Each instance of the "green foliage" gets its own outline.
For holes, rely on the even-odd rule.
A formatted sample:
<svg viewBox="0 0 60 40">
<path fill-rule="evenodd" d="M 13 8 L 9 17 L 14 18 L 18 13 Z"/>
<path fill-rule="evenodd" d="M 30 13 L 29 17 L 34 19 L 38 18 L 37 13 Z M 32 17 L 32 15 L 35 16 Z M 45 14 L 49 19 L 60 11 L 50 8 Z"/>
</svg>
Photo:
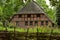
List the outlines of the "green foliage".
<svg viewBox="0 0 60 40">
<path fill-rule="evenodd" d="M 16 28 L 16 31 L 21 32 L 27 32 L 27 29 L 21 28 Z"/>
<path fill-rule="evenodd" d="M 12 15 L 17 12 L 17 10 L 23 6 L 24 4 L 22 0 L 1 0 L 0 3 L 0 15 L 1 19 L 5 21 L 5 20 L 9 20 Z"/>
<path fill-rule="evenodd" d="M 20 27 L 15 28 L 15 31 L 18 32 L 27 32 L 28 30 L 28 33 L 37 33 L 35 32 L 44 33 L 52 33 L 50 32 L 55 33 L 60 33 L 60 29 L 56 27 L 57 28 L 49 27 L 45 27 L 41 26 L 43 27 L 37 26 L 39 27 L 29 28 L 30 29 L 26 28 L 18 28 Z M 10 32 L 14 32 L 14 28 L 7 27 L 7 32 L 8 30 Z M 1 27 L 0 25 L 0 31 L 5 31 L 6 29 L 5 27 Z M 38 28 L 38 32 L 37 30 Z M 52 30 L 53 30 L 53 31 L 52 32 Z"/>
<path fill-rule="evenodd" d="M 0 22 L 0 26 L 3 26 L 2 22 Z"/>
<path fill-rule="evenodd" d="M 51 5 L 55 7 L 56 7 L 56 12 L 55 10 L 56 14 L 56 20 L 58 25 L 60 25 L 60 0 L 50 0 Z"/>
<path fill-rule="evenodd" d="M 0 26 L 0 31 L 4 31 L 6 29 L 2 26 Z"/>
<path fill-rule="evenodd" d="M 9 22 L 11 15 L 12 17 L 14 13 L 15 14 L 18 10 L 20 7 L 21 9 L 24 4 L 22 0 L 0 0 L 0 18 L 1 20 L 0 21 L 4 24 L 7 22 Z"/>
<path fill-rule="evenodd" d="M 37 31 L 37 27 L 33 27 L 35 28 L 29 28 L 28 32 L 31 33 L 36 33 Z"/>
<path fill-rule="evenodd" d="M 55 17 L 56 19 L 55 14 L 55 10 L 51 10 L 53 9 L 48 7 L 50 6 L 47 5 L 45 0 L 37 0 L 37 3 L 42 7 L 45 12 L 45 14 L 46 12 L 48 16 L 55 22 Z"/>
<path fill-rule="evenodd" d="M 60 5 L 59 2 L 60 4 L 60 0 L 48 0 L 52 3 L 49 3 L 53 6 L 57 6 Z"/>
</svg>

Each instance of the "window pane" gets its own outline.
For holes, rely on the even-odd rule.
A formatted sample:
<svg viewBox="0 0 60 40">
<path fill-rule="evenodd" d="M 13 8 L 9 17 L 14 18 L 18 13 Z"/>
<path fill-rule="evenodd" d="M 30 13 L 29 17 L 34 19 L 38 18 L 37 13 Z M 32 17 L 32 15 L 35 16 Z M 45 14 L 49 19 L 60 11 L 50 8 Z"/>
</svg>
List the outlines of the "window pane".
<svg viewBox="0 0 60 40">
<path fill-rule="evenodd" d="M 34 17 L 33 13 L 31 16 L 32 17 Z"/>
<path fill-rule="evenodd" d="M 46 21 L 46 25 L 48 25 L 48 21 Z"/>
<path fill-rule="evenodd" d="M 33 24 L 37 26 L 38 25 L 38 21 L 34 21 L 36 22 Z"/>
<path fill-rule="evenodd" d="M 44 18 L 44 14 L 43 15 L 42 13 L 41 18 Z"/>
<path fill-rule="evenodd" d="M 22 15 L 23 18 L 25 15 Z"/>
<path fill-rule="evenodd" d="M 27 17 L 27 15 L 24 16 Z"/>
<path fill-rule="evenodd" d="M 41 25 L 43 26 L 44 25 L 44 21 L 41 21 Z"/>
<path fill-rule="evenodd" d="M 30 21 L 30 25 L 33 25 L 33 21 Z"/>
<path fill-rule="evenodd" d="M 40 14 L 37 14 L 37 17 L 40 17 Z"/>
<path fill-rule="evenodd" d="M 28 21 L 25 21 L 25 26 L 28 26 Z"/>
<path fill-rule="evenodd" d="M 19 21 L 16 21 L 16 25 L 19 26 Z"/>
<path fill-rule="evenodd" d="M 23 16 L 21 15 L 19 15 L 19 18 Z"/>
<path fill-rule="evenodd" d="M 28 14 L 27 17 L 31 17 L 31 14 Z"/>
</svg>

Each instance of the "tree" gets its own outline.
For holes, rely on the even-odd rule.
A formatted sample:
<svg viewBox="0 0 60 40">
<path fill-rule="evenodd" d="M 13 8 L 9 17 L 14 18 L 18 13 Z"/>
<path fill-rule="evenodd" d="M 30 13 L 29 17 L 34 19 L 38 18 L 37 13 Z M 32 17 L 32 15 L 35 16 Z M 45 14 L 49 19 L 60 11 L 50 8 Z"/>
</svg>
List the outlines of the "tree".
<svg viewBox="0 0 60 40">
<path fill-rule="evenodd" d="M 47 5 L 45 0 L 36 0 L 38 4 L 42 7 L 49 17 L 55 22 L 55 9 L 54 11 L 51 7 L 50 9 L 48 5 Z"/>
<path fill-rule="evenodd" d="M 56 20 L 58 25 L 60 25 L 60 0 L 49 0 L 52 6 L 56 7 Z"/>
<path fill-rule="evenodd" d="M 17 12 L 17 10 L 23 6 L 24 4 L 22 0 L 1 0 L 0 3 L 0 19 L 2 20 L 0 20 L 4 25 L 6 22 L 7 21 L 8 22 L 10 18 L 13 14 Z"/>
</svg>

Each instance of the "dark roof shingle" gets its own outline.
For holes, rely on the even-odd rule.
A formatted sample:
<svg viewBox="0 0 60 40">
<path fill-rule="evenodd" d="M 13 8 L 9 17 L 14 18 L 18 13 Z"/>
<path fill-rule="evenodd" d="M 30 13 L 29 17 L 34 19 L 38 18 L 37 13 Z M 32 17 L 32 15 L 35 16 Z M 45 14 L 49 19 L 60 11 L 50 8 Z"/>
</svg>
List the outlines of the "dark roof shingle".
<svg viewBox="0 0 60 40">
<path fill-rule="evenodd" d="M 37 13 L 44 13 L 43 10 L 36 2 L 33 1 L 23 7 L 22 9 L 17 12 L 17 14 L 23 14 L 21 13 L 26 14 Z"/>
</svg>

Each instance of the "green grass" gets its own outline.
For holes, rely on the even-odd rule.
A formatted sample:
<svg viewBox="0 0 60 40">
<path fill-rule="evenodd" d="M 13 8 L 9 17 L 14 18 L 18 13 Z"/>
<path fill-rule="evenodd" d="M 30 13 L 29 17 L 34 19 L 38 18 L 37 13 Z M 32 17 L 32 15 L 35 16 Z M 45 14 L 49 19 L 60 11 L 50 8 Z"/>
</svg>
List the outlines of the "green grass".
<svg viewBox="0 0 60 40">
<path fill-rule="evenodd" d="M 0 30 L 5 30 L 5 28 L 0 26 Z"/>
<path fill-rule="evenodd" d="M 60 29 L 59 28 L 47 27 L 41 27 L 37 26 L 39 27 L 29 28 L 28 31 L 29 33 L 33 33 L 37 32 L 37 28 L 38 28 L 38 32 L 47 33 L 51 33 L 52 28 L 53 29 L 53 33 L 60 33 Z M 16 28 L 15 29 L 17 32 L 27 32 L 27 28 L 20 28 L 18 27 Z M 13 32 L 14 31 L 14 28 L 7 27 L 7 31 L 12 31 Z M 1 26 L 0 25 L 0 30 L 3 30 L 1 31 L 6 30 L 6 28 Z"/>
</svg>

